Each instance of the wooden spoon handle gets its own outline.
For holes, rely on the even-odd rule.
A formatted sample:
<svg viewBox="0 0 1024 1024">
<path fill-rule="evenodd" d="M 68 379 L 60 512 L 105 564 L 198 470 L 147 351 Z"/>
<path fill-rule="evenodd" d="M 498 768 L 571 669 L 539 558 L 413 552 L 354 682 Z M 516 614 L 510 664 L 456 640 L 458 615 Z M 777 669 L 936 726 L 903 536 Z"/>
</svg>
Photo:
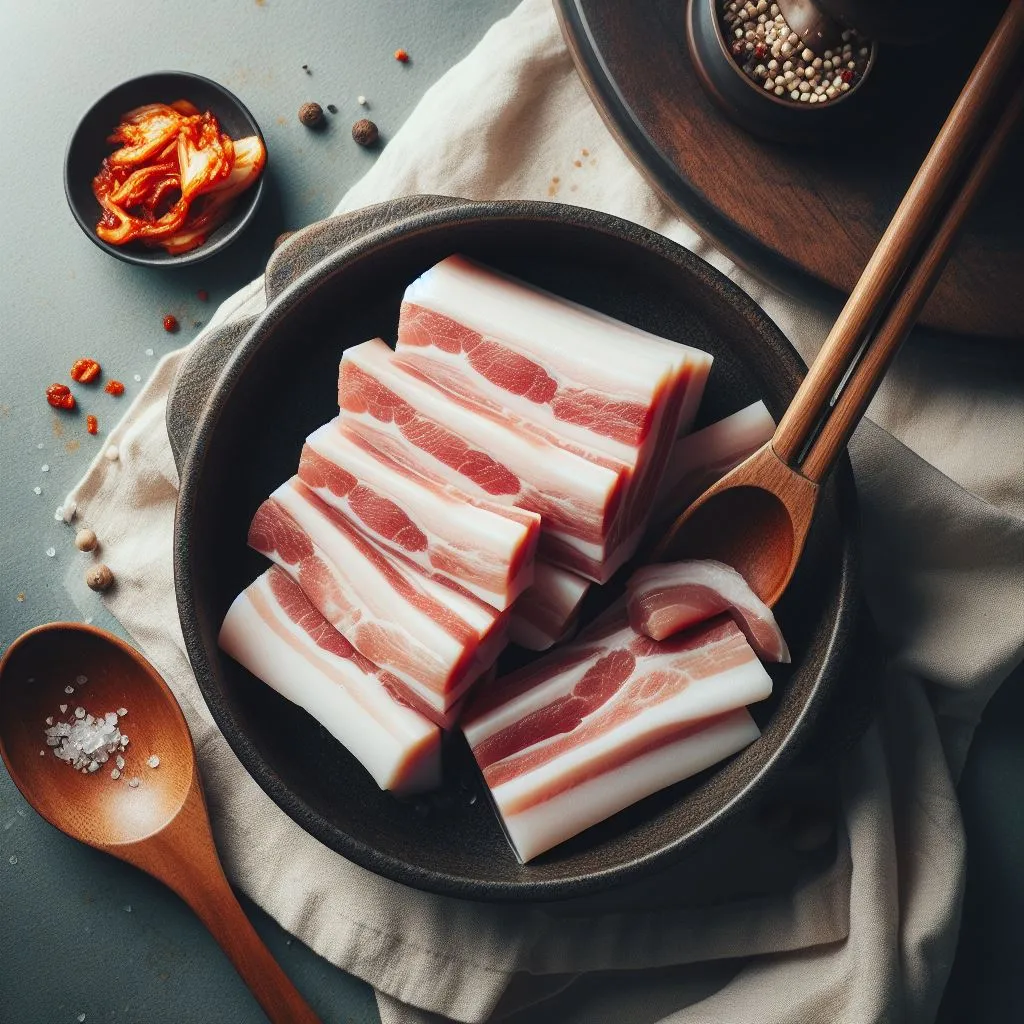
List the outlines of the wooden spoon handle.
<svg viewBox="0 0 1024 1024">
<path fill-rule="evenodd" d="M 842 390 L 826 422 L 808 450 L 800 466 L 800 474 L 815 482 L 823 480 L 847 445 L 898 348 L 915 323 L 941 273 L 956 236 L 1019 120 L 1024 104 L 1024 84 L 1018 86 L 955 200 L 906 280 L 898 297 L 871 339 Z"/>
<path fill-rule="evenodd" d="M 779 424 L 771 444 L 780 458 L 793 468 L 799 468 L 809 442 L 817 433 L 834 397 L 857 358 L 868 332 L 874 327 L 920 251 L 923 242 L 950 202 L 981 134 L 1001 102 L 1004 84 L 1014 72 L 1024 47 L 1024 0 L 1011 0 L 1008 7 L 882 237 L 794 399 Z M 879 376 L 866 391 L 870 397 L 891 354 L 874 366 Z"/>
</svg>

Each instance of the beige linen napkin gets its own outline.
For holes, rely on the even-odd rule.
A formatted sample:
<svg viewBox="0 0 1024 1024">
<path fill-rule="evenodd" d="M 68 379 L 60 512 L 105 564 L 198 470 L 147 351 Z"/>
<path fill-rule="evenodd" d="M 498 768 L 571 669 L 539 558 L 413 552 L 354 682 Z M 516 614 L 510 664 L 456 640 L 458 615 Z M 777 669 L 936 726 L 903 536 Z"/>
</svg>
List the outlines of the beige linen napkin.
<svg viewBox="0 0 1024 1024">
<path fill-rule="evenodd" d="M 935 1012 L 954 952 L 964 857 L 962 831 L 952 782 L 986 698 L 1021 659 L 1024 642 L 1024 512 L 1022 386 L 964 344 L 905 351 L 871 410 L 875 420 L 902 440 L 865 423 L 852 449 L 860 489 L 868 596 L 893 659 L 877 721 L 841 763 L 838 853 L 827 862 L 794 848 L 789 833 L 744 820 L 687 863 L 626 889 L 567 903 L 512 907 L 481 905 L 419 893 L 368 873 L 329 851 L 291 822 L 250 779 L 214 726 L 188 666 L 174 604 L 170 545 L 177 479 L 163 422 L 168 389 L 186 349 L 167 355 L 110 438 L 121 458 L 98 458 L 69 497 L 99 536 L 119 582 L 107 606 L 174 688 L 193 730 L 222 856 L 231 880 L 305 943 L 376 988 L 384 1024 L 444 1020 L 538 1022 L 775 1022 L 929 1020 Z M 827 317 L 765 288 L 734 268 L 668 212 L 621 153 L 587 100 L 562 43 L 548 0 L 527 0 L 430 90 L 367 176 L 344 197 L 338 213 L 399 195 L 433 192 L 477 198 L 523 197 L 576 203 L 631 218 L 686 245 L 723 270 L 760 301 L 807 358 L 827 332 Z M 264 307 L 259 280 L 225 303 L 192 346 L 202 346 L 211 328 Z"/>
</svg>

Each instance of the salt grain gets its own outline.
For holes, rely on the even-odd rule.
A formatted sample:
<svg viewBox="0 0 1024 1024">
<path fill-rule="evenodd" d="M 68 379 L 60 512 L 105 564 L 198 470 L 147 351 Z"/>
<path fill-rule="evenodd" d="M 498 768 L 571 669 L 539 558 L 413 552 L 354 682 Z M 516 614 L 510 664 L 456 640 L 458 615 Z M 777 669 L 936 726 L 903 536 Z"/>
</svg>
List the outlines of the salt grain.
<svg viewBox="0 0 1024 1024">
<path fill-rule="evenodd" d="M 145 351 L 145 355 L 149 356 L 153 356 L 154 352 L 155 351 L 151 348 L 147 348 Z"/>
<path fill-rule="evenodd" d="M 45 552 L 48 557 L 55 557 L 56 551 L 54 547 L 48 547 Z"/>
<path fill-rule="evenodd" d="M 74 714 L 75 718 L 80 720 L 84 720 L 86 716 L 86 710 L 80 706 L 75 708 Z"/>
<path fill-rule="evenodd" d="M 135 374 L 133 378 L 136 382 L 141 382 L 142 378 L 140 374 Z"/>
<path fill-rule="evenodd" d="M 160 763 L 160 758 L 156 755 L 152 755 L 147 759 L 147 763 L 149 767 L 154 769 L 158 767 Z"/>
<path fill-rule="evenodd" d="M 125 762 L 123 757 L 118 753 L 115 758 L 115 763 L 118 769 L 123 769 L 125 766 Z"/>
<path fill-rule="evenodd" d="M 9 858 L 9 862 L 12 866 L 18 864 L 18 859 L 16 855 L 11 855 Z"/>
<path fill-rule="evenodd" d="M 140 780 L 138 777 L 134 777 L 128 781 L 129 788 L 138 788 L 140 784 Z"/>
<path fill-rule="evenodd" d="M 73 686 L 68 685 L 64 689 L 64 693 L 69 695 L 75 692 Z M 61 709 L 62 713 L 66 711 L 67 705 L 61 705 Z"/>
<path fill-rule="evenodd" d="M 44 443 L 37 443 L 36 448 L 42 451 L 45 447 Z"/>
<path fill-rule="evenodd" d="M 62 714 L 67 712 L 68 705 L 66 704 L 61 704 L 60 703 L 59 708 Z"/>
<path fill-rule="evenodd" d="M 86 1013 L 80 1013 L 76 1019 L 80 1024 L 84 1024 L 86 1017 Z"/>
<path fill-rule="evenodd" d="M 116 712 L 119 717 L 124 717 L 128 712 L 126 708 L 120 707 Z"/>
<path fill-rule="evenodd" d="M 41 495 L 42 491 L 41 487 L 37 486 L 33 487 L 33 492 L 37 495 Z"/>
<path fill-rule="evenodd" d="M 39 751 L 39 755 L 42 757 L 45 757 L 46 752 L 44 748 Z"/>
<path fill-rule="evenodd" d="M 50 468 L 48 464 L 43 464 L 40 471 L 44 473 L 48 472 Z"/>
<path fill-rule="evenodd" d="M 111 770 L 111 778 L 115 780 L 120 779 L 121 773 L 119 769 L 116 768 Z"/>
<path fill-rule="evenodd" d="M 48 716 L 45 720 L 45 721 L 48 726 L 52 726 L 54 723 L 53 718 L 52 716 Z"/>
<path fill-rule="evenodd" d="M 367 100 L 364 95 L 360 95 L 356 98 L 359 105 L 364 107 L 367 106 Z"/>
</svg>

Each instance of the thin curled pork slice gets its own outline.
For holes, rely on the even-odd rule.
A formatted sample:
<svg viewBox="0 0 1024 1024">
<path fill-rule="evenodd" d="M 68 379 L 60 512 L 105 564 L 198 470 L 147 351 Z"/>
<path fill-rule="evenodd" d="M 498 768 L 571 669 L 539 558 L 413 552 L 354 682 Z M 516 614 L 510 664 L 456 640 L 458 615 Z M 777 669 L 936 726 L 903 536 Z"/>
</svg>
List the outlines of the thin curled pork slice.
<svg viewBox="0 0 1024 1024">
<path fill-rule="evenodd" d="M 524 863 L 648 795 L 710 766 L 758 738 L 758 729 L 743 707 L 771 695 L 771 680 L 732 619 L 724 616 L 661 643 L 633 631 L 620 607 L 574 642 L 481 690 L 472 699 L 461 724 L 517 857 Z"/>
<path fill-rule="evenodd" d="M 774 433 L 776 424 L 762 401 L 758 401 L 698 431 L 681 436 L 674 442 L 655 500 L 654 522 L 664 522 L 679 515 L 711 485 L 769 441 Z"/>
<path fill-rule="evenodd" d="M 285 698 L 305 709 L 364 766 L 381 788 L 403 794 L 422 792 L 441 784 L 440 730 L 406 703 L 394 678 L 364 658 L 311 604 L 300 588 L 279 568 L 271 567 L 236 598 L 226 615 L 219 634 L 219 644 L 224 651 Z"/>
<path fill-rule="evenodd" d="M 475 598 L 425 576 L 415 565 L 387 555 L 356 529 L 341 512 L 325 504 L 296 477 L 279 487 L 258 509 L 249 530 L 249 545 L 271 558 L 297 582 L 311 602 L 365 658 L 392 674 L 404 688 L 404 696 L 416 707 L 441 725 L 449 724 L 448 712 L 492 661 L 505 642 L 506 616 Z"/>
<path fill-rule="evenodd" d="M 538 559 L 535 564 L 533 585 L 521 595 L 513 606 L 509 620 L 509 640 L 529 650 L 543 651 L 565 638 L 570 633 L 576 622 L 580 606 L 590 586 L 590 581 L 570 571 L 554 565 L 543 559 Z"/>
<path fill-rule="evenodd" d="M 533 582 L 533 563 L 540 526 L 540 515 L 473 499 L 454 487 L 430 479 L 397 463 L 335 419 L 310 435 L 302 454 L 297 476 L 325 502 L 338 509 L 378 544 L 411 560 L 428 573 L 445 578 L 501 611 L 506 608 Z"/>
<path fill-rule="evenodd" d="M 345 350 L 339 373 L 339 402 L 342 422 L 361 435 L 364 429 L 385 433 L 393 445 L 402 449 L 407 464 L 422 465 L 425 475 L 442 478 L 474 496 L 526 509 L 542 516 L 542 542 L 545 529 L 557 530 L 567 544 L 588 555 L 593 551 L 603 552 L 622 494 L 625 479 L 622 467 L 591 462 L 511 420 L 489 414 L 434 387 L 403 361 L 379 338 Z"/>
<path fill-rule="evenodd" d="M 636 571 L 627 583 L 629 619 L 634 629 L 656 640 L 661 640 L 724 612 L 732 615 L 757 653 L 767 661 L 789 663 L 790 653 L 771 609 L 754 593 L 740 573 L 726 564 L 712 560 L 692 560 L 646 566 Z"/>
<path fill-rule="evenodd" d="M 626 492 L 605 550 L 565 557 L 559 545 L 546 547 L 549 558 L 603 582 L 632 555 L 651 510 L 651 502 L 676 433 L 688 429 L 696 413 L 712 361 L 707 353 L 654 335 L 455 255 L 436 264 L 407 289 L 400 316 L 397 352 L 437 387 L 493 413 L 549 430 L 557 442 L 596 460 L 610 457 L 627 469 Z"/>
</svg>

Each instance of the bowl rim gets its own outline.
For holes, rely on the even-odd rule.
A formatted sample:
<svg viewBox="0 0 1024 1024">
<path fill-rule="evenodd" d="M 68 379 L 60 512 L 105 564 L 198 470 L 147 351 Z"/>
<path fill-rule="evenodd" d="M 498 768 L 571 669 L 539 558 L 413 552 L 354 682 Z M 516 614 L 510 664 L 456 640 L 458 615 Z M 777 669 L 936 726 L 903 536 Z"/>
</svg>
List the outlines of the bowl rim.
<svg viewBox="0 0 1024 1024">
<path fill-rule="evenodd" d="M 878 49 L 877 41 L 872 40 L 867 66 L 855 86 L 839 97 L 824 104 L 805 104 L 793 101 L 785 97 L 780 97 L 758 85 L 745 74 L 725 45 L 721 23 L 717 10 L 717 0 L 687 0 L 686 32 L 688 48 L 699 75 L 706 87 L 712 87 L 712 83 L 698 55 L 699 51 L 696 39 L 695 5 L 702 4 L 709 8 L 719 54 L 737 76 L 753 92 L 759 94 L 761 99 L 769 101 L 787 111 L 813 112 L 819 114 L 830 109 L 835 109 L 855 96 L 869 76 L 874 67 Z"/>
<path fill-rule="evenodd" d="M 802 368 L 802 360 L 776 324 L 739 286 L 691 251 L 645 227 L 605 213 L 567 205 L 524 200 L 458 201 L 455 205 L 420 212 L 399 220 L 399 232 L 389 222 L 360 234 L 307 269 L 276 296 L 247 329 L 224 366 L 204 404 L 182 464 L 174 527 L 173 552 L 176 598 L 186 649 L 202 695 L 219 729 L 251 777 L 298 826 L 331 849 L 371 871 L 412 887 L 441 895 L 495 902 L 548 901 L 590 894 L 631 881 L 672 863 L 741 809 L 771 781 L 772 775 L 795 755 L 833 690 L 850 669 L 859 611 L 856 499 L 848 456 L 837 471 L 841 533 L 837 615 L 823 644 L 823 665 L 812 682 L 808 696 L 779 743 L 736 792 L 693 828 L 623 863 L 552 879 L 478 879 L 413 864 L 376 848 L 327 821 L 321 813 L 296 794 L 275 771 L 233 715 L 220 687 L 213 685 L 211 652 L 203 642 L 194 603 L 189 536 L 199 497 L 199 470 L 232 388 L 262 344 L 268 328 L 306 300 L 310 291 L 343 272 L 346 264 L 373 256 L 396 241 L 467 219 L 548 222 L 599 232 L 634 246 L 640 246 L 731 296 L 734 311 L 760 334 L 774 336 Z"/>
<path fill-rule="evenodd" d="M 237 213 L 238 220 L 225 222 L 231 227 L 223 236 L 211 244 L 209 238 L 194 250 L 166 258 L 156 257 L 110 244 L 96 234 L 95 227 L 82 214 L 72 196 L 72 185 L 70 167 L 71 154 L 86 120 L 102 104 L 123 88 L 154 78 L 170 76 L 193 82 L 197 81 L 221 94 L 249 122 L 267 154 L 266 140 L 257 119 L 239 97 L 221 83 L 197 73 L 177 70 L 156 70 L 127 79 L 113 86 L 92 102 L 77 120 L 65 147 L 63 166 L 63 183 L 65 198 L 73 217 L 87 237 L 100 249 L 121 261 L 136 265 L 152 267 L 173 267 L 191 265 L 202 261 L 221 251 L 240 234 L 253 218 L 263 196 L 266 172 L 266 163 L 253 187 L 242 194 L 249 197 L 248 205 Z"/>
</svg>

